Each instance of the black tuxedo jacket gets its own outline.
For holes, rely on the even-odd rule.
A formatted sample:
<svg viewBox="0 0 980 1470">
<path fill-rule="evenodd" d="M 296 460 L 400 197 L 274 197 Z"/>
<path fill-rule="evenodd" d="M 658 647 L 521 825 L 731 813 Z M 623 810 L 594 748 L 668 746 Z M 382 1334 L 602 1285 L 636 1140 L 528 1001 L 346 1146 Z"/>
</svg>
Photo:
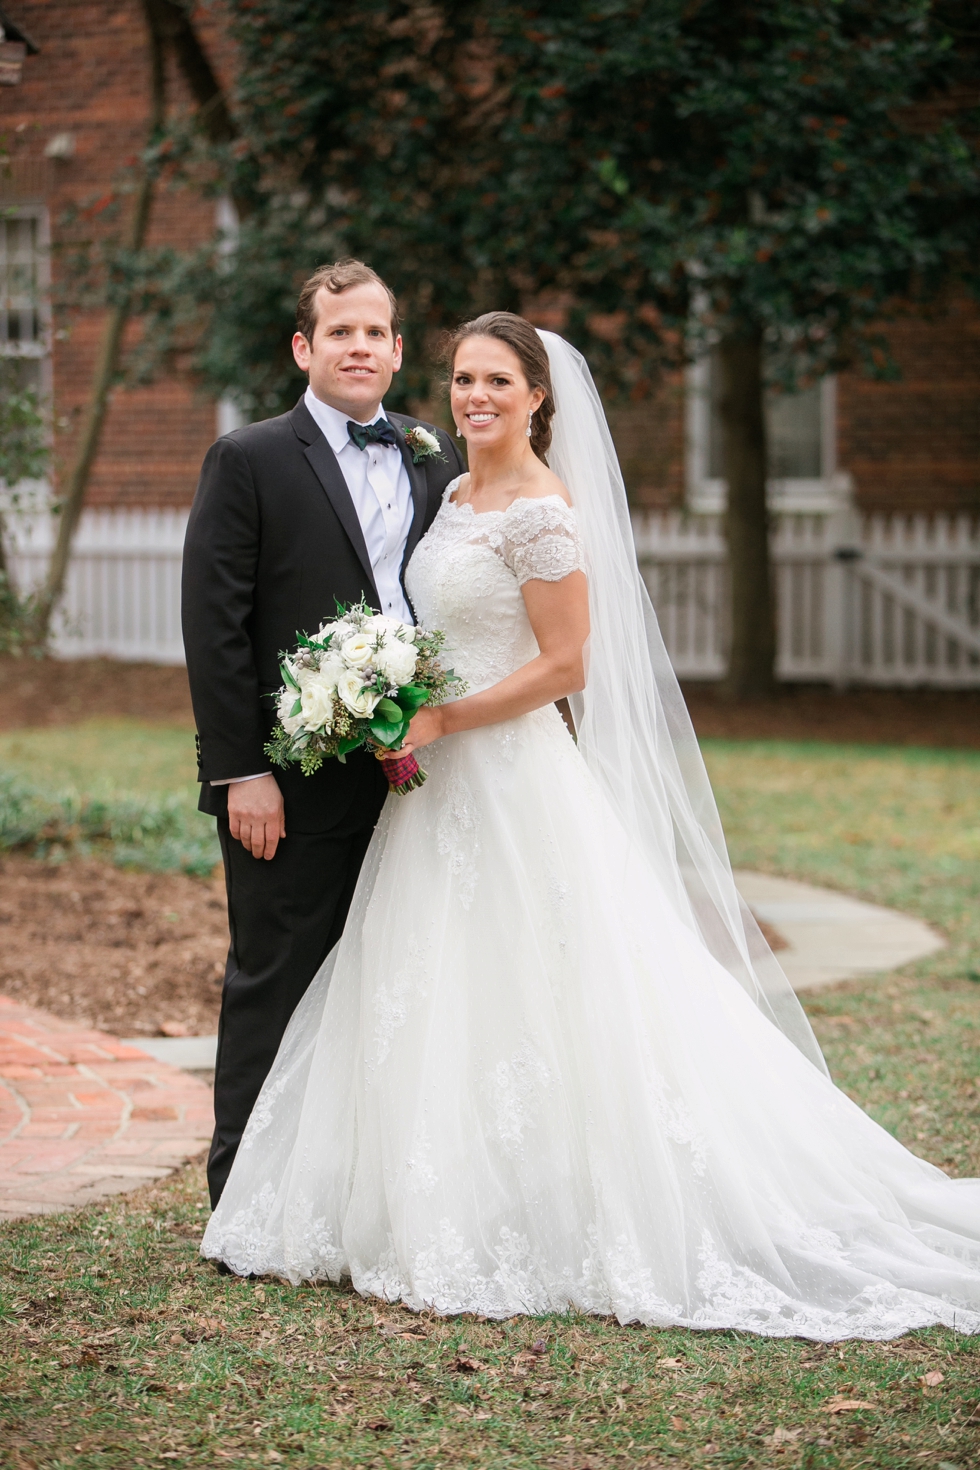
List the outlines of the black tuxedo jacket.
<svg viewBox="0 0 980 1470">
<path fill-rule="evenodd" d="M 216 441 L 207 454 L 187 527 L 182 575 L 182 627 L 190 687 L 198 734 L 198 777 L 203 784 L 199 809 L 218 815 L 227 810 L 227 787 L 210 787 L 210 780 L 249 775 L 271 767 L 263 749 L 276 720 L 273 693 L 280 688 L 279 654 L 295 646 L 297 632 L 312 632 L 335 611 L 335 600 L 348 604 L 362 599 L 379 609 L 379 601 L 360 524 L 337 458 L 302 400 L 288 414 L 244 427 Z M 344 822 L 360 791 L 377 784 L 378 763 L 360 750 L 343 764 L 329 759 L 315 776 L 303 777 L 297 766 L 274 771 L 287 803 L 287 829 L 322 831 Z M 464 469 L 455 445 L 445 431 L 435 429 L 444 458 L 429 458 L 416 466 L 401 434 L 399 442 L 411 483 L 414 511 L 402 570 L 436 514 L 446 485 Z M 417 421 L 390 413 L 394 426 L 411 426 Z"/>
</svg>

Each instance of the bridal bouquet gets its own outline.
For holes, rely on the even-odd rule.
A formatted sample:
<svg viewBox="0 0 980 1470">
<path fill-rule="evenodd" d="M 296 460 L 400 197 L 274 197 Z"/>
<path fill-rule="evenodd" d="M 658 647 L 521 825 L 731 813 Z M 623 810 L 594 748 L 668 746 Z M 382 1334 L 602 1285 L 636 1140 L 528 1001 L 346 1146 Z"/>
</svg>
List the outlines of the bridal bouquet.
<svg viewBox="0 0 980 1470">
<path fill-rule="evenodd" d="M 465 691 L 464 682 L 440 664 L 438 656 L 445 639 L 443 632 L 431 632 L 373 612 L 363 602 L 347 609 L 338 602 L 336 618 L 323 624 L 314 637 L 301 635 L 294 653 L 279 655 L 284 687 L 278 692 L 278 722 L 264 750 L 274 763 L 283 767 L 298 761 L 305 776 L 314 773 L 329 756 L 343 761 L 348 753 L 364 744 L 371 748 L 381 762 L 391 789 L 403 795 L 427 779 L 413 755 L 398 756 L 413 714 L 424 704 L 441 704 L 448 695 Z"/>
</svg>

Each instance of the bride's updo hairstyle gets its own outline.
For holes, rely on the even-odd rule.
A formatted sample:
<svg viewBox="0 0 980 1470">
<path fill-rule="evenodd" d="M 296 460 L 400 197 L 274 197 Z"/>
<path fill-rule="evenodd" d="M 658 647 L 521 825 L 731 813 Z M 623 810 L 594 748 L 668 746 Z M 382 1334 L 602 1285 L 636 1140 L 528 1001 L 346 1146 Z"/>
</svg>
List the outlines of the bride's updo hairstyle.
<svg viewBox="0 0 980 1470">
<path fill-rule="evenodd" d="M 516 354 L 529 387 L 543 389 L 545 398 L 532 417 L 530 443 L 533 451 L 541 461 L 547 464 L 547 453 L 552 437 L 551 422 L 555 412 L 555 405 L 548 354 L 542 339 L 530 323 L 521 316 L 506 311 L 492 311 L 463 324 L 448 336 L 442 357 L 452 373 L 458 349 L 464 340 L 474 337 L 487 337 L 503 342 Z"/>
</svg>

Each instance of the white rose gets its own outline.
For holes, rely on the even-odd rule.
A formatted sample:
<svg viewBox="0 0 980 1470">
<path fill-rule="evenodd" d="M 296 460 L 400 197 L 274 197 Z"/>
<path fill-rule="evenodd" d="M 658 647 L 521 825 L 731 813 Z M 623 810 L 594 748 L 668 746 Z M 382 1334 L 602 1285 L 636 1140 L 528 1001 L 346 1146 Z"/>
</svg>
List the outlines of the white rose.
<svg viewBox="0 0 980 1470">
<path fill-rule="evenodd" d="M 438 452 L 440 448 L 440 443 L 436 436 L 419 425 L 416 425 L 412 432 L 412 437 L 430 452 Z"/>
<path fill-rule="evenodd" d="M 321 659 L 318 671 L 310 676 L 331 689 L 335 691 L 339 679 L 347 667 L 339 652 L 335 652 L 332 647 Z M 299 681 L 302 687 L 303 682 L 302 677 Z"/>
<path fill-rule="evenodd" d="M 316 636 L 317 641 L 322 641 L 331 634 L 333 639 L 332 647 L 336 647 L 354 632 L 353 626 L 350 622 L 343 620 L 324 621 L 319 629 Z"/>
<path fill-rule="evenodd" d="M 409 683 L 415 672 L 417 661 L 417 654 L 413 645 L 404 643 L 396 638 L 389 638 L 376 655 L 375 662 L 382 673 L 393 685 L 400 686 Z"/>
<path fill-rule="evenodd" d="M 301 683 L 302 719 L 307 728 L 329 733 L 333 720 L 335 686 L 334 682 L 318 673 L 310 671 Z"/>
<path fill-rule="evenodd" d="M 362 669 L 372 662 L 375 652 L 376 638 L 370 634 L 361 632 L 348 637 L 341 646 L 341 653 L 346 664 L 353 669 Z"/>
<path fill-rule="evenodd" d="M 278 716 L 279 722 L 288 736 L 295 736 L 304 725 L 302 713 L 293 716 L 291 712 L 298 697 L 296 691 L 291 688 L 287 687 L 280 696 L 278 707 Z"/>
<path fill-rule="evenodd" d="M 347 708 L 356 716 L 366 716 L 371 714 L 382 697 L 374 687 L 364 687 L 361 675 L 353 668 L 342 674 L 337 684 L 337 694 Z"/>
<path fill-rule="evenodd" d="M 393 637 L 400 634 L 404 635 L 415 631 L 409 626 L 396 619 L 380 614 L 373 614 L 364 620 L 363 630 L 376 634 L 383 634 L 387 637 Z"/>
</svg>

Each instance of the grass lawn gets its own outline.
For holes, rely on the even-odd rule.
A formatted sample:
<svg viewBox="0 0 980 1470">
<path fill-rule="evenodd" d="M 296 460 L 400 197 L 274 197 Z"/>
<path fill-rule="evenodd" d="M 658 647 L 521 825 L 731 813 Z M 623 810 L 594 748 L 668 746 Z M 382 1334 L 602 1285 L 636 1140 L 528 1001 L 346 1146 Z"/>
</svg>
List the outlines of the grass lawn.
<svg viewBox="0 0 980 1470">
<path fill-rule="evenodd" d="M 949 949 L 924 961 L 918 973 L 980 980 L 980 752 L 765 742 L 742 743 L 705 741 L 705 757 L 718 800 L 734 866 L 809 880 L 915 914 L 938 927 L 950 939 Z"/>
<path fill-rule="evenodd" d="M 0 1351 L 4 1365 L 0 1463 L 18 1468 L 283 1465 L 305 1470 L 374 1466 L 587 1470 L 702 1466 L 860 1470 L 876 1467 L 970 1470 L 980 1464 L 980 1341 L 937 1329 L 887 1344 L 768 1341 L 735 1334 L 644 1330 L 578 1317 L 503 1322 L 422 1318 L 333 1288 L 302 1288 L 221 1278 L 195 1254 L 207 1206 L 202 1171 L 194 1166 L 158 1186 L 85 1212 L 0 1226 Z M 818 881 L 916 912 L 948 932 L 950 949 L 899 975 L 820 992 L 807 1005 L 838 1083 L 919 1154 L 959 1174 L 980 1174 L 980 862 L 980 756 L 863 748 L 717 742 L 706 749 L 736 864 Z"/>
<path fill-rule="evenodd" d="M 196 800 L 197 783 L 193 731 L 179 727 L 118 717 L 107 719 L 91 719 L 75 725 L 0 731 L 0 767 L 18 774 L 37 785 L 56 790 L 69 787 L 92 794 L 185 792 Z"/>
</svg>

